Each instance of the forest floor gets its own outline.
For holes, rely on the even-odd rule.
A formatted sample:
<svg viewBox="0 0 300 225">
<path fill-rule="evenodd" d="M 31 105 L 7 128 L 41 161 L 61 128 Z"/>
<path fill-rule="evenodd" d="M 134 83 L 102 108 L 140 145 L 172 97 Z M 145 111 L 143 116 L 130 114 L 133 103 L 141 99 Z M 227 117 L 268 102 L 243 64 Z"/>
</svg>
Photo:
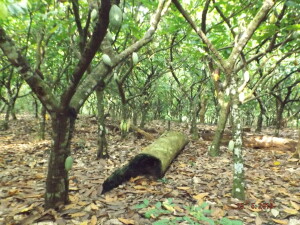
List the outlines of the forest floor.
<svg viewBox="0 0 300 225">
<path fill-rule="evenodd" d="M 76 130 L 72 145 L 72 153 L 74 160 L 74 166 L 70 173 L 70 204 L 63 207 L 58 211 L 43 209 L 48 156 L 51 147 L 50 130 L 50 124 L 48 120 L 46 140 L 42 141 L 37 140 L 38 121 L 28 117 L 20 117 L 19 121 L 11 121 L 9 130 L 0 132 L 0 224 L 35 224 L 44 225 L 49 224 L 112 225 L 133 224 L 138 225 L 157 224 L 242 224 L 237 221 L 242 221 L 244 225 L 300 224 L 300 173 L 299 160 L 291 158 L 292 152 L 273 150 L 244 148 L 245 172 L 247 200 L 243 202 L 231 197 L 232 176 L 232 154 L 225 145 L 221 147 L 222 153 L 221 157 L 212 158 L 207 155 L 208 142 L 201 140 L 191 141 L 173 162 L 163 178 L 159 180 L 152 180 L 145 177 L 137 177 L 100 196 L 102 182 L 117 168 L 125 164 L 144 147 L 151 143 L 142 138 L 138 138 L 134 133 L 130 133 L 126 139 L 120 140 L 120 132 L 109 130 L 107 137 L 110 157 L 106 160 L 96 160 L 97 140 L 97 128 L 95 118 L 79 118 L 76 125 Z M 166 128 L 167 124 L 160 121 L 153 121 L 146 126 L 154 129 L 158 132 L 154 134 L 157 138 Z M 188 134 L 188 129 L 185 124 L 173 123 L 170 129 L 179 130 Z M 297 140 L 296 131 L 287 129 L 281 132 L 290 138 Z M 199 129 L 206 129 L 210 126 L 199 125 Z M 263 134 L 271 134 L 273 130 L 265 130 Z"/>
</svg>

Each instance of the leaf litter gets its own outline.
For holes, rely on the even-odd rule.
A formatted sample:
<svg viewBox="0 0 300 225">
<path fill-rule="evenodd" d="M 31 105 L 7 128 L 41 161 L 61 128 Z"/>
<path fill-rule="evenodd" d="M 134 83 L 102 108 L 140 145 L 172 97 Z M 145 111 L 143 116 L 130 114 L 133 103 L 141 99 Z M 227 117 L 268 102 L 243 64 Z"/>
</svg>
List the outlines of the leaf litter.
<svg viewBox="0 0 300 225">
<path fill-rule="evenodd" d="M 139 224 L 144 225 L 151 224 L 162 218 L 172 219 L 176 216 L 184 216 L 188 214 L 187 207 L 208 203 L 208 207 L 212 212 L 210 217 L 216 220 L 224 217 L 240 220 L 245 224 L 287 224 L 294 225 L 300 223 L 300 175 L 299 160 L 291 158 L 292 152 L 258 149 L 244 148 L 246 190 L 247 200 L 243 202 L 231 197 L 231 189 L 233 176 L 232 169 L 232 155 L 225 146 L 221 146 L 222 156 L 212 158 L 207 155 L 207 149 L 210 142 L 199 140 L 190 142 L 174 161 L 166 173 L 163 179 L 155 180 L 141 176 L 134 178 L 105 194 L 100 196 L 103 181 L 117 168 L 124 164 L 150 142 L 142 138 L 138 138 L 132 133 L 125 139 L 121 141 L 119 132 L 110 130 L 107 136 L 110 158 L 106 160 L 96 160 L 97 142 L 97 127 L 95 121 L 89 118 L 82 118 L 77 122 L 75 134 L 72 143 L 72 154 L 74 158 L 74 166 L 70 173 L 70 204 L 63 206 L 59 211 L 43 210 L 45 181 L 47 172 L 47 161 L 51 146 L 50 134 L 46 135 L 46 140 L 42 141 L 37 140 L 38 120 L 23 118 L 17 121 L 11 121 L 11 128 L 7 131 L 0 131 L 0 224 L 56 224 L 60 225 L 69 224 L 91 225 L 96 224 L 110 225 L 115 224 Z M 162 203 L 161 207 L 171 213 L 146 218 L 145 213 L 154 207 L 158 202 Z M 156 138 L 166 129 L 166 124 L 160 121 L 154 121 L 148 125 L 157 131 Z M 187 125 L 177 123 L 171 128 L 188 133 Z M 274 203 L 274 209 L 261 209 L 254 207 L 264 203 Z M 136 206 L 146 201 L 148 205 L 137 210 Z M 172 199 L 172 204 L 166 204 L 167 199 Z M 204 129 L 210 129 L 204 125 L 197 125 Z M 290 130 L 284 134 L 291 132 L 291 137 L 294 132 Z"/>
</svg>

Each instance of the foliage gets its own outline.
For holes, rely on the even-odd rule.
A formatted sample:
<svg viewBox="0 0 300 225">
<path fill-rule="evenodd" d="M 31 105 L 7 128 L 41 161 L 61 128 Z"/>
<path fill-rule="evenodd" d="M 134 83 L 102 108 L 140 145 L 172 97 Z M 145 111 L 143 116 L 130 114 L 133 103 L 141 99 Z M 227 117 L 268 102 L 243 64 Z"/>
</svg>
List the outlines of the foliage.
<svg viewBox="0 0 300 225">
<path fill-rule="evenodd" d="M 212 225 L 243 225 L 242 221 L 237 220 L 233 220 L 226 218 L 222 218 L 218 220 L 215 220 L 209 217 L 212 211 L 208 209 L 209 207 L 208 203 L 204 202 L 202 204 L 198 205 L 189 206 L 185 206 L 185 210 L 186 216 L 176 216 L 175 210 L 181 207 L 173 203 L 173 198 L 169 198 L 162 202 L 156 202 L 152 207 L 148 199 L 144 199 L 142 203 L 135 206 L 135 209 L 144 209 L 147 211 L 143 214 L 147 218 L 157 219 L 160 217 L 168 217 L 166 218 L 160 219 L 154 222 L 153 225 L 168 225 L 177 224 L 177 222 L 187 222 L 191 225 L 200 225 L 202 221 Z"/>
</svg>

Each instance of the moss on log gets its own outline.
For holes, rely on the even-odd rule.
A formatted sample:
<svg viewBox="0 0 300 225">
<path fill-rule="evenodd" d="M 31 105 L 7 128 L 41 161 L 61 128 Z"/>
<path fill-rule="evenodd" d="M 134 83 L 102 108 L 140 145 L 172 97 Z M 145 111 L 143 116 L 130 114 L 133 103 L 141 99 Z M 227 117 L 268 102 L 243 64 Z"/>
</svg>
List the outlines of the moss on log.
<svg viewBox="0 0 300 225">
<path fill-rule="evenodd" d="M 129 163 L 116 171 L 104 181 L 102 194 L 114 188 L 133 177 L 141 175 L 151 176 L 155 178 L 159 178 L 163 177 L 171 163 L 188 142 L 187 136 L 179 132 L 169 131 L 161 135 L 161 137 L 148 146 L 142 150 L 142 152 L 129 161 Z"/>
</svg>

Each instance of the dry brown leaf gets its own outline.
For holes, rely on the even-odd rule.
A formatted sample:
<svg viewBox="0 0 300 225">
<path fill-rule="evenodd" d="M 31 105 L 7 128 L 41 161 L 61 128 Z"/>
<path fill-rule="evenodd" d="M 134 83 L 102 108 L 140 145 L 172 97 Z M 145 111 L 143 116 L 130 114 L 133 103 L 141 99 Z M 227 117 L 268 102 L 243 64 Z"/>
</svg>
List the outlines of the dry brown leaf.
<svg viewBox="0 0 300 225">
<path fill-rule="evenodd" d="M 85 206 L 89 203 L 87 202 L 79 201 L 77 204 L 81 206 Z"/>
<path fill-rule="evenodd" d="M 97 217 L 94 215 L 93 215 L 90 221 L 89 225 L 97 225 Z"/>
<path fill-rule="evenodd" d="M 123 223 L 128 225 L 133 224 L 134 224 L 134 220 L 122 218 L 118 218 L 119 221 Z"/>
<path fill-rule="evenodd" d="M 112 202 L 117 201 L 117 196 L 113 197 L 109 196 L 111 195 L 106 195 L 105 198 L 105 202 Z"/>
<path fill-rule="evenodd" d="M 65 205 L 64 208 L 66 210 L 74 208 L 78 207 L 77 206 L 77 204 L 67 204 L 69 205 Z"/>
<path fill-rule="evenodd" d="M 294 209 L 290 208 L 285 208 L 283 211 L 289 214 L 295 215 L 298 214 L 298 211 Z"/>
<path fill-rule="evenodd" d="M 86 213 L 84 212 L 76 212 L 78 213 L 69 214 L 72 218 L 76 217 L 80 217 L 86 215 Z"/>
<path fill-rule="evenodd" d="M 286 225 L 288 224 L 288 221 L 286 220 L 284 220 L 272 219 L 273 221 L 279 224 Z"/>
<path fill-rule="evenodd" d="M 262 220 L 259 216 L 260 215 L 257 215 L 255 221 L 255 225 L 262 225 L 263 221 Z"/>
<path fill-rule="evenodd" d="M 91 204 L 90 205 L 91 209 L 94 210 L 99 210 L 99 207 L 93 203 Z"/>
<path fill-rule="evenodd" d="M 129 181 L 133 183 L 134 182 L 137 180 L 141 179 L 144 177 L 142 176 L 139 176 L 135 177 L 130 178 L 130 180 Z"/>
<path fill-rule="evenodd" d="M 298 204 L 292 201 L 290 201 L 291 205 L 298 211 L 299 211 L 300 207 Z"/>
<path fill-rule="evenodd" d="M 85 222 L 81 222 L 80 225 L 88 225 L 89 221 L 83 221 Z"/>
<path fill-rule="evenodd" d="M 8 195 L 11 196 L 18 194 L 20 191 L 17 189 L 12 189 L 8 191 Z"/>
<path fill-rule="evenodd" d="M 177 189 L 184 190 L 188 190 L 192 188 L 188 187 L 177 187 Z"/>
<path fill-rule="evenodd" d="M 203 201 L 203 198 L 209 195 L 209 193 L 207 192 L 203 193 L 201 193 L 193 196 L 193 198 L 199 201 Z"/>
<path fill-rule="evenodd" d="M 35 173 L 35 178 L 38 179 L 44 179 L 45 177 L 46 176 L 42 173 L 37 173 L 36 175 Z"/>
<path fill-rule="evenodd" d="M 174 209 L 179 212 L 184 212 L 185 210 L 176 205 L 175 204 Z"/>
<path fill-rule="evenodd" d="M 220 219 L 224 217 L 225 215 L 225 211 L 219 208 L 216 208 L 212 209 L 212 211 L 211 215 L 214 219 L 218 220 L 216 219 Z"/>
<path fill-rule="evenodd" d="M 145 186 L 140 185 L 136 185 L 135 187 L 134 185 L 134 189 L 139 190 L 147 190 L 149 189 Z"/>
</svg>

